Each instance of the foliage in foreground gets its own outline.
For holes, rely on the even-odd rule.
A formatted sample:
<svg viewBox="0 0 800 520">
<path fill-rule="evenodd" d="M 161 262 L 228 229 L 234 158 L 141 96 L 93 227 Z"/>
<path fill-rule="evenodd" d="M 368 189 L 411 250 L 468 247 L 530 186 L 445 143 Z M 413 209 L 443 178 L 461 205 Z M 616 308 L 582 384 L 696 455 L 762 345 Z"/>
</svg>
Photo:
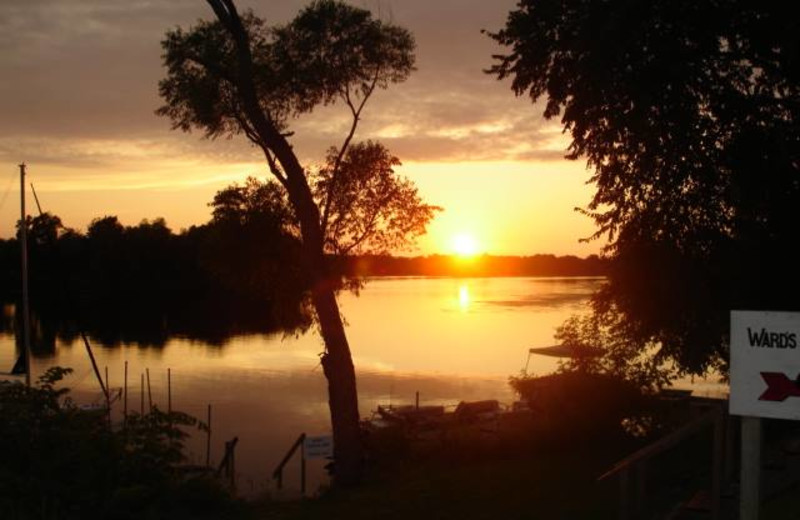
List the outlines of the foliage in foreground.
<svg viewBox="0 0 800 520">
<path fill-rule="evenodd" d="M 211 478 L 183 478 L 176 466 L 184 461 L 185 429 L 199 426 L 197 420 L 180 412 L 165 413 L 155 409 L 147 415 L 132 415 L 123 429 L 109 428 L 107 416 L 101 412 L 80 410 L 68 397 L 69 390 L 55 385 L 72 370 L 56 367 L 50 369 L 30 388 L 18 382 L 0 382 L 0 437 L 3 441 L 3 454 L 0 460 L 0 508 L 5 518 L 113 519 L 142 518 L 182 518 L 225 517 L 234 513 L 236 507 L 225 491 Z"/>
</svg>

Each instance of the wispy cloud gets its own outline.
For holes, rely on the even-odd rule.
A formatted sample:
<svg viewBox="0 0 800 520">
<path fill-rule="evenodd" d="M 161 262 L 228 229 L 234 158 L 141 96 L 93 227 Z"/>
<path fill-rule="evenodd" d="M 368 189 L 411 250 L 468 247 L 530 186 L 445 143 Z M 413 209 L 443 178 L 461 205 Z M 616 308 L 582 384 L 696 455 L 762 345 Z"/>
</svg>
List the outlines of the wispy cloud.
<svg viewBox="0 0 800 520">
<path fill-rule="evenodd" d="M 121 160 L 135 160 L 143 153 L 153 159 L 165 156 L 197 156 L 224 161 L 254 160 L 259 155 L 240 138 L 235 144 L 207 143 L 197 134 L 184 135 L 169 131 L 169 122 L 153 115 L 159 104 L 157 84 L 162 75 L 159 43 L 167 28 L 188 25 L 211 14 L 202 2 L 183 0 L 162 3 L 145 0 L 110 0 L 103 2 L 84 0 L 33 0 L 4 7 L 4 15 L 0 19 L 0 69 L 9 80 L 0 82 L 0 157 L 24 155 L 44 162 L 99 169 Z M 520 159 L 527 160 L 557 160 L 563 156 L 563 148 L 554 147 L 550 130 L 527 100 L 515 99 L 507 86 L 481 72 L 491 64 L 493 44 L 480 30 L 499 28 L 513 1 L 504 6 L 477 0 L 441 1 L 367 2 L 384 17 L 409 28 L 418 40 L 418 71 L 407 84 L 392 87 L 388 92 L 378 92 L 367 109 L 358 138 L 379 138 L 404 160 Z M 349 124 L 348 113 L 337 106 L 294 122 L 297 133 L 294 145 L 307 162 L 319 161 L 328 147 L 339 144 Z M 284 21 L 305 2 L 286 0 L 265 6 L 254 2 L 243 2 L 271 20 Z"/>
</svg>

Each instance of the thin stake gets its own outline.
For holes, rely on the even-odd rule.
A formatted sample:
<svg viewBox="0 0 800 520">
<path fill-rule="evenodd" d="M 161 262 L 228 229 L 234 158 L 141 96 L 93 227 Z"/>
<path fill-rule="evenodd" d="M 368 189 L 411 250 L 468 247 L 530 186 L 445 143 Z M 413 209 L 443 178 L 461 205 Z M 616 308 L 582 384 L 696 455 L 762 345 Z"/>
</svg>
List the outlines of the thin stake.
<svg viewBox="0 0 800 520">
<path fill-rule="evenodd" d="M 38 211 L 40 216 L 43 215 L 42 207 L 41 206 L 36 192 L 33 183 L 30 183 L 30 185 Z"/>
<path fill-rule="evenodd" d="M 306 492 L 306 466 L 305 443 L 305 439 L 303 439 L 300 448 L 300 452 L 301 458 L 300 462 L 301 484 L 301 496 L 305 498 Z"/>
<path fill-rule="evenodd" d="M 123 424 L 126 424 L 127 420 L 128 400 L 128 361 L 126 360 L 124 364 L 124 376 L 123 399 L 123 420 L 124 420 Z"/>
<path fill-rule="evenodd" d="M 152 399 L 151 386 L 150 381 L 149 368 L 146 368 L 147 388 L 148 394 L 149 412 L 152 413 L 153 407 Z"/>
<path fill-rule="evenodd" d="M 140 413 L 143 417 L 144 413 L 144 388 L 145 384 L 144 379 L 144 375 L 142 372 L 141 377 L 140 393 L 141 399 L 141 404 Z"/>
<path fill-rule="evenodd" d="M 94 372 L 102 390 L 108 400 L 108 390 L 102 379 L 100 372 L 95 359 L 93 353 L 91 346 L 84 332 L 80 332 L 81 336 L 83 340 L 89 356 Z"/>
<path fill-rule="evenodd" d="M 206 464 L 210 465 L 211 440 L 212 428 L 212 405 L 209 403 L 207 407 L 207 429 Z"/>
<path fill-rule="evenodd" d="M 418 411 L 419 409 L 419 391 L 416 391 L 415 409 Z"/>
<path fill-rule="evenodd" d="M 167 369 L 168 383 L 168 411 L 170 414 L 172 410 L 171 401 L 171 369 L 169 368 Z"/>
<path fill-rule="evenodd" d="M 107 411 L 109 422 L 110 424 L 111 417 L 110 394 L 109 396 L 110 390 L 108 372 L 108 368 L 107 364 L 104 368 L 105 372 L 105 386 L 108 390 L 105 395 L 106 399 Z"/>
</svg>

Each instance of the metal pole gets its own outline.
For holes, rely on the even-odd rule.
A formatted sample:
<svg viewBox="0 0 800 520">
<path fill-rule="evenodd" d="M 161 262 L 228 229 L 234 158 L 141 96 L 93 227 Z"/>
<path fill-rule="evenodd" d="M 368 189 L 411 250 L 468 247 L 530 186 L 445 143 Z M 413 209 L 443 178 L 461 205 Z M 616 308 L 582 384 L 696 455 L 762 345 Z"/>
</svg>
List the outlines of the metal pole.
<svg viewBox="0 0 800 520">
<path fill-rule="evenodd" d="M 19 165 L 20 171 L 20 189 L 21 209 L 20 232 L 21 256 L 22 289 L 23 323 L 23 342 L 25 361 L 26 385 L 31 386 L 31 356 L 30 333 L 30 317 L 28 283 L 27 232 L 27 224 L 25 204 L 25 183 L 26 165 L 23 163 Z"/>
<path fill-rule="evenodd" d="M 757 417 L 742 416 L 741 421 L 741 462 L 740 485 L 740 520 L 757 520 L 759 515 L 760 485 L 760 462 L 761 440 L 761 419 Z"/>
</svg>

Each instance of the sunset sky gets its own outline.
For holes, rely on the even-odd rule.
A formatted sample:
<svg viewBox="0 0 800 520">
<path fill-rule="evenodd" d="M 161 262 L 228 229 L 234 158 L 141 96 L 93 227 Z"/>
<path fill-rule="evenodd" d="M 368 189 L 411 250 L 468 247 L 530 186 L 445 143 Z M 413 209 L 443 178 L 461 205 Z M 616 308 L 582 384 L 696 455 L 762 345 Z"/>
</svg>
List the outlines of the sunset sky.
<svg viewBox="0 0 800 520">
<path fill-rule="evenodd" d="M 153 114 L 160 103 L 156 85 L 163 76 L 160 42 L 166 29 L 213 17 L 210 7 L 202 0 L 155 2 L 140 0 L 29 0 L 5 4 L 0 15 L 0 237 L 9 237 L 19 213 L 18 164 L 24 160 L 44 209 L 60 216 L 66 226 L 84 230 L 92 218 L 116 214 L 124 224 L 135 224 L 144 218 L 163 217 L 174 231 L 209 220 L 208 203 L 218 189 L 250 175 L 267 176 L 261 155 L 243 139 L 207 141 L 198 133 L 186 134 L 170 130 L 170 122 Z M 602 244 L 577 242 L 593 232 L 592 222 L 572 209 L 587 204 L 594 188 L 585 184 L 590 175 L 583 162 L 562 159 L 567 142 L 557 121 L 546 122 L 527 98 L 515 98 L 508 84 L 483 73 L 499 48 L 479 31 L 500 29 L 515 0 L 366 0 L 352 2 L 412 31 L 417 41 L 417 70 L 407 82 L 376 93 L 366 109 L 357 139 L 379 139 L 404 162 L 398 171 L 416 181 L 425 201 L 445 207 L 412 254 L 451 253 L 458 244 L 457 236 L 470 236 L 479 252 L 498 254 L 548 253 L 585 255 L 597 252 Z M 349 123 L 347 109 L 335 105 L 293 122 L 295 149 L 307 165 L 322 159 L 328 146 L 340 144 Z M 238 1 L 239 10 L 249 7 L 272 23 L 285 23 L 307 2 L 298 0 Z M 32 197 L 29 208 L 35 214 Z"/>
</svg>

